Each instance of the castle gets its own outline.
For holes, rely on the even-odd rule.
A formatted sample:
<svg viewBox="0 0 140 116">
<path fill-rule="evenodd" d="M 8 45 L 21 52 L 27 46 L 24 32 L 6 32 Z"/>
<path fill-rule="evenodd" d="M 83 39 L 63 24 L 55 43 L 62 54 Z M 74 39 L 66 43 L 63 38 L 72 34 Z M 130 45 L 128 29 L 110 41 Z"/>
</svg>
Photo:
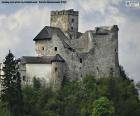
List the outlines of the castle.
<svg viewBox="0 0 140 116">
<path fill-rule="evenodd" d="M 51 11 L 51 17 L 50 26 L 45 26 L 34 39 L 35 45 L 35 50 L 36 56 L 24 56 L 20 58 L 20 71 L 24 81 L 29 84 L 34 77 L 40 78 L 42 80 L 42 83 L 46 83 L 47 85 L 51 84 L 55 85 L 56 88 L 61 86 L 63 80 L 66 79 L 71 81 L 77 79 L 81 80 L 83 78 L 87 75 L 93 75 L 97 77 L 119 76 L 119 72 L 118 49 L 118 29 L 117 25 L 109 26 L 105 26 L 97 27 L 93 30 L 86 31 L 85 33 L 78 32 L 79 12 L 72 9 L 67 10 L 57 11 Z"/>
</svg>

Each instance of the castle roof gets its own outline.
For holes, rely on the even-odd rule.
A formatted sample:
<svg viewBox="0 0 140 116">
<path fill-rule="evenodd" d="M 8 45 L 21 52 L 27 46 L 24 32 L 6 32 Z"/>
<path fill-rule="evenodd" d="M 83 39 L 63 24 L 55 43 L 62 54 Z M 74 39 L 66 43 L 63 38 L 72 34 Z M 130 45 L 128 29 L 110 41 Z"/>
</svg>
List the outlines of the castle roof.
<svg viewBox="0 0 140 116">
<path fill-rule="evenodd" d="M 42 56 L 38 57 L 34 56 L 24 56 L 19 59 L 19 61 L 23 64 L 51 64 L 53 62 L 64 62 L 64 59 L 58 54 L 54 55 L 56 56 Z"/>
<path fill-rule="evenodd" d="M 69 45 L 67 39 L 66 41 L 67 38 L 64 34 L 59 28 L 55 27 L 53 27 L 45 26 L 33 40 L 35 41 L 44 40 L 51 40 L 53 35 L 53 34 L 57 34 L 62 42 L 64 46 L 64 48 L 69 48 L 67 49 L 73 50 L 73 48 Z"/>
<path fill-rule="evenodd" d="M 59 54 L 55 54 L 57 55 L 52 59 L 52 62 L 64 62 L 65 61 Z"/>
<path fill-rule="evenodd" d="M 45 26 L 33 40 L 35 41 L 42 40 L 50 40 L 51 39 L 53 34 L 56 33 L 58 33 L 56 32 L 60 29 L 58 28 L 53 27 Z"/>
</svg>

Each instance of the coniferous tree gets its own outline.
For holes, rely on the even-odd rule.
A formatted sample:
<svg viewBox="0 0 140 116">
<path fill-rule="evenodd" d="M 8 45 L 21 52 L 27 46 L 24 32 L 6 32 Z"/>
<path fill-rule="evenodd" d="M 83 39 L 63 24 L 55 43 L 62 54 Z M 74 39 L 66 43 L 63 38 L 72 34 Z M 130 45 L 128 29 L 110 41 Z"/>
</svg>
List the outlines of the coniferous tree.
<svg viewBox="0 0 140 116">
<path fill-rule="evenodd" d="M 11 114 L 12 114 L 12 107 L 14 103 L 13 103 L 15 98 L 12 97 L 14 93 L 14 87 L 15 89 L 14 84 L 15 86 L 14 82 L 14 78 L 16 73 L 16 66 L 17 64 L 14 58 L 14 55 L 9 51 L 8 55 L 5 57 L 4 65 L 3 69 L 4 75 L 2 79 L 2 84 L 1 99 L 2 101 L 7 104 L 7 106 Z"/>
<path fill-rule="evenodd" d="M 22 116 L 23 112 L 23 99 L 21 85 L 21 77 L 19 72 L 17 72 L 15 76 L 16 81 L 15 82 L 15 91 L 14 89 L 15 93 L 15 103 L 16 101 L 15 105 L 15 109 L 13 109 L 17 112 L 15 112 L 15 116 Z"/>
<path fill-rule="evenodd" d="M 10 113 L 10 116 L 19 116 L 17 115 L 16 114 L 22 111 L 18 109 L 21 109 L 22 98 L 21 85 L 21 81 L 19 71 L 18 73 L 17 61 L 12 53 L 9 51 L 8 55 L 5 58 L 4 65 L 3 69 L 4 75 L 1 80 L 2 80 L 2 84 L 1 97 L 2 102 L 4 102 Z"/>
</svg>

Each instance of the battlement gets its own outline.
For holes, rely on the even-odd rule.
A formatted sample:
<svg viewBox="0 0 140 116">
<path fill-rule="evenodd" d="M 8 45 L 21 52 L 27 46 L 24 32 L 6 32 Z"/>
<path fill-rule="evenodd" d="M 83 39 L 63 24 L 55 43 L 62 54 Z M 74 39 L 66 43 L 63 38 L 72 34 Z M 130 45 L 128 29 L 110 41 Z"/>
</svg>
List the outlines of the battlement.
<svg viewBox="0 0 140 116">
<path fill-rule="evenodd" d="M 77 11 L 72 10 L 74 9 L 68 9 L 70 10 L 66 10 L 56 11 L 51 11 L 51 16 L 56 15 L 69 15 L 78 16 L 79 14 L 79 12 Z"/>
<path fill-rule="evenodd" d="M 102 35 L 108 34 L 113 31 L 118 31 L 119 29 L 117 25 L 112 25 L 114 26 L 107 26 L 95 27 L 95 31 L 93 31 L 97 34 L 102 34 L 100 35 L 104 34 Z"/>
</svg>

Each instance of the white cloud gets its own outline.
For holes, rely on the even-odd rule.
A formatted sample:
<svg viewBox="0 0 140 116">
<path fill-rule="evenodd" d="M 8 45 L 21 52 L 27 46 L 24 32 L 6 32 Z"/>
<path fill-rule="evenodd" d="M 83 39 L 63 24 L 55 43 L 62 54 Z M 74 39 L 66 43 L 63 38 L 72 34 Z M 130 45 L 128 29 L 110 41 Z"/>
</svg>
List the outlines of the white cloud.
<svg viewBox="0 0 140 116">
<path fill-rule="evenodd" d="M 108 5 L 108 1 L 106 0 L 97 0 L 99 1 L 93 0 L 85 0 L 87 1 L 83 1 L 81 2 L 81 6 L 85 11 L 89 12 L 90 11 L 96 11 L 97 10 L 101 12 L 102 13 L 104 13 L 105 9 Z"/>
<path fill-rule="evenodd" d="M 44 26 L 49 24 L 49 10 L 47 8 L 43 8 L 39 9 L 39 7 L 35 6 L 31 6 L 33 7 L 24 7 L 24 8 L 19 10 L 16 12 L 9 15 L 0 15 L 0 36 L 1 40 L 0 47 L 0 54 L 1 58 L 3 58 L 6 52 L 7 54 L 8 50 L 8 49 L 12 49 L 15 53 L 16 51 L 19 53 L 18 56 L 22 54 L 25 55 L 33 54 L 33 39 L 36 35 L 43 27 Z M 47 13 L 48 15 L 46 15 Z"/>
<path fill-rule="evenodd" d="M 132 78 L 133 78 L 138 81 L 138 80 L 140 81 L 139 77 L 140 73 L 139 71 L 140 67 L 140 53 L 139 55 L 140 51 L 140 34 L 139 32 L 140 22 L 131 22 L 127 20 L 123 25 L 121 29 L 120 27 L 119 45 L 120 49 L 119 53 L 120 59 L 120 63 L 123 65 L 130 76 Z"/>
</svg>

